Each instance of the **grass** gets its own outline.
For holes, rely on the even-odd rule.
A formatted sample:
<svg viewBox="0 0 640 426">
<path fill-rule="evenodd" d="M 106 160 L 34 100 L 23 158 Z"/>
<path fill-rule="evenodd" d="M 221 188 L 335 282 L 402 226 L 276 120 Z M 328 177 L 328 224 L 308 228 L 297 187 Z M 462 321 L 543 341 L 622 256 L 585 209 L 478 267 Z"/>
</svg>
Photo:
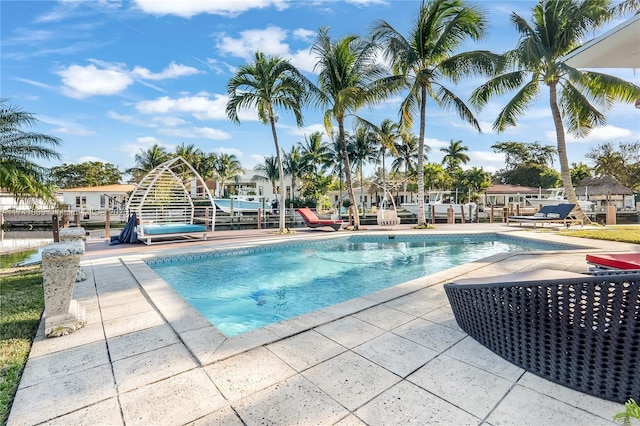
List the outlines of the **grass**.
<svg viewBox="0 0 640 426">
<path fill-rule="evenodd" d="M 20 381 L 21 376 L 44 308 L 44 301 L 41 272 L 39 268 L 35 270 L 31 270 L 0 276 L 0 305 L 2 309 L 2 315 L 0 315 L 0 424 L 6 424 L 11 406 Z"/>
<path fill-rule="evenodd" d="M 620 242 L 640 244 L 640 225 L 627 225 L 611 226 L 601 227 L 603 228 L 585 229 L 564 229 L 558 232 L 559 235 L 575 237 L 614 241 Z"/>
</svg>

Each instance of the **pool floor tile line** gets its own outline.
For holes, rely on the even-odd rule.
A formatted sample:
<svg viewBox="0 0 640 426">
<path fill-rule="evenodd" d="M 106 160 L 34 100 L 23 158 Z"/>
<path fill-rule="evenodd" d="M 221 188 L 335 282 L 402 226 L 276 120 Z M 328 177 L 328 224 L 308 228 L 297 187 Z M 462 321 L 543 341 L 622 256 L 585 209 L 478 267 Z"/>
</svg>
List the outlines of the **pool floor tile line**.
<svg viewBox="0 0 640 426">
<path fill-rule="evenodd" d="M 320 425 L 453 424 L 612 424 L 612 417 L 625 406 L 574 391 L 539 378 L 500 358 L 461 331 L 454 320 L 441 284 L 457 277 L 485 276 L 536 268 L 537 263 L 577 272 L 586 272 L 585 249 L 560 254 L 514 254 L 462 266 L 407 283 L 369 297 L 371 304 L 345 303 L 339 309 L 320 311 L 242 335 L 226 338 L 210 324 L 203 327 L 177 299 L 173 304 L 152 274 L 141 268 L 129 268 L 129 259 L 141 258 L 134 249 L 90 248 L 103 242 L 88 241 L 88 250 L 82 263 L 89 280 L 77 284 L 75 294 L 91 308 L 90 321 L 83 329 L 61 338 L 44 339 L 40 325 L 9 419 L 8 425 L 36 424 L 215 425 L 290 424 Z M 179 251 L 189 247 L 204 249 L 221 245 L 211 240 L 206 244 L 188 244 L 152 249 L 140 247 L 142 256 Z M 576 243 L 576 239 L 509 228 L 508 235 L 533 237 L 556 242 Z M 635 245 L 599 241 L 596 250 L 639 251 Z M 238 244 L 247 246 L 262 234 L 239 233 Z M 476 227 L 452 226 L 450 232 L 475 232 Z M 164 314 L 173 307 L 181 306 L 174 317 Z M 224 247 L 231 247 L 234 239 L 224 238 Z M 312 233 L 295 238 L 315 238 Z"/>
</svg>

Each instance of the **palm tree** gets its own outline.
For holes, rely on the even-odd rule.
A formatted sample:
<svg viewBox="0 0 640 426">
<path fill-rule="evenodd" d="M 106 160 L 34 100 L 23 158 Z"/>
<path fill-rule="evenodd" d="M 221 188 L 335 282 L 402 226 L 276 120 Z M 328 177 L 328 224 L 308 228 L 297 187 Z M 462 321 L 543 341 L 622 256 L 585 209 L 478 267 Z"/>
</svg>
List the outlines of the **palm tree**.
<svg viewBox="0 0 640 426">
<path fill-rule="evenodd" d="M 455 170 L 459 169 L 461 164 L 466 164 L 470 161 L 470 157 L 464 152 L 468 151 L 468 147 L 463 145 L 461 140 L 455 141 L 452 138 L 448 147 L 444 147 L 439 150 L 445 153 L 442 161 L 442 165 L 445 165 L 445 170 L 449 173 L 453 173 Z"/>
<path fill-rule="evenodd" d="M 399 137 L 399 125 L 391 120 L 387 118 L 381 124 L 380 128 L 376 128 L 376 132 L 379 142 L 379 153 L 381 158 L 382 168 L 382 184 L 385 191 L 386 191 L 386 171 L 385 160 L 386 152 L 389 151 L 394 155 L 398 153 L 395 149 L 396 142 Z"/>
<path fill-rule="evenodd" d="M 250 179 L 254 181 L 258 180 L 262 180 L 269 181 L 272 185 L 272 193 L 277 195 L 277 182 L 279 179 L 279 170 L 276 156 L 265 156 L 264 159 L 264 163 L 258 164 L 254 166 L 254 170 L 259 174 L 256 174 Z"/>
<path fill-rule="evenodd" d="M 285 210 L 284 171 L 281 157 L 281 153 L 275 125 L 277 118 L 275 107 L 293 112 L 298 126 L 302 126 L 303 120 L 301 109 L 310 84 L 302 74 L 292 65 L 288 61 L 276 56 L 266 56 L 260 52 L 256 52 L 254 63 L 241 66 L 227 84 L 227 93 L 229 97 L 226 109 L 227 116 L 234 122 L 239 123 L 238 109 L 255 107 L 262 122 L 270 125 L 275 146 L 280 180 L 280 213 L 279 232 L 285 233 Z"/>
<path fill-rule="evenodd" d="M 396 151 L 398 154 L 394 159 L 391 166 L 391 171 L 399 174 L 402 168 L 404 168 L 404 177 L 403 182 L 405 196 L 407 189 L 407 182 L 410 176 L 415 178 L 417 170 L 416 169 L 419 155 L 418 148 L 419 141 L 417 136 L 411 133 L 405 132 L 401 132 L 395 147 Z M 423 161 L 427 159 L 427 154 L 432 149 L 428 146 L 424 146 Z"/>
<path fill-rule="evenodd" d="M 343 188 L 344 166 L 345 163 L 342 154 L 342 145 L 333 131 L 331 134 L 331 142 L 328 146 L 328 153 L 324 164 L 324 168 L 328 169 L 331 173 L 338 176 L 339 182 L 339 202 L 338 211 L 340 211 L 342 206 L 342 192 Z M 348 145 L 347 151 L 348 153 L 351 147 L 352 146 Z"/>
<path fill-rule="evenodd" d="M 315 175 L 318 173 L 318 168 L 324 168 L 324 164 L 326 163 L 329 150 L 328 145 L 322 141 L 322 132 L 313 132 L 308 139 L 305 135 L 305 144 L 298 143 L 301 149 L 307 172 L 311 173 Z"/>
<path fill-rule="evenodd" d="M 549 101 L 556 133 L 557 147 L 563 185 L 568 201 L 576 205 L 576 217 L 585 223 L 589 223 L 589 219 L 580 208 L 572 183 L 566 148 L 565 131 L 578 137 L 584 137 L 595 127 L 606 124 L 606 118 L 594 104 L 604 109 L 616 101 L 632 103 L 640 96 L 640 88 L 632 83 L 616 77 L 596 72 L 575 69 L 563 62 L 563 57 L 580 45 L 580 41 L 592 29 L 601 25 L 611 17 L 610 0 L 542 0 L 533 8 L 531 24 L 516 13 L 512 13 L 511 20 L 520 35 L 519 41 L 513 50 L 504 54 L 505 66 L 502 72 L 479 87 L 472 95 L 472 102 L 479 107 L 484 106 L 493 95 L 498 95 L 517 90 L 514 96 L 500 112 L 493 124 L 494 131 L 503 131 L 507 126 L 516 126 L 516 119 L 524 115 L 529 106 L 540 93 L 542 84 L 549 89 Z"/>
<path fill-rule="evenodd" d="M 353 189 L 351 171 L 345 134 L 344 123 L 347 116 L 354 115 L 365 105 L 377 103 L 383 100 L 399 86 L 391 86 L 392 80 L 382 78 L 386 75 L 384 67 L 376 63 L 375 46 L 372 42 L 354 35 L 347 36 L 336 41 L 332 41 L 328 33 L 328 27 L 320 28 L 316 41 L 310 50 L 316 55 L 317 61 L 314 69 L 318 74 L 318 83 L 320 92 L 319 102 L 322 106 L 327 108 L 324 113 L 324 124 L 328 135 L 332 133 L 332 121 L 336 122 L 338 126 L 338 139 L 341 149 L 345 176 L 354 222 L 354 229 L 359 229 L 360 225 L 357 206 Z"/>
<path fill-rule="evenodd" d="M 291 199 L 295 198 L 295 191 L 297 184 L 298 179 L 301 178 L 305 170 L 305 160 L 301 150 L 299 146 L 292 146 L 290 153 L 285 153 L 284 158 L 284 162 L 283 166 L 286 174 L 291 177 Z"/>
<path fill-rule="evenodd" d="M 149 172 L 159 165 L 170 159 L 173 156 L 167 152 L 165 148 L 155 143 L 153 146 L 145 151 L 141 149 L 139 153 L 135 154 L 134 158 L 136 165 L 133 167 L 126 170 L 126 173 L 131 174 L 133 182 L 138 182 Z"/>
<path fill-rule="evenodd" d="M 237 176 L 243 175 L 244 171 L 239 161 L 235 155 L 231 154 L 222 154 L 217 157 L 217 160 L 214 166 L 215 173 L 218 178 L 220 183 L 219 194 L 220 196 L 224 196 L 226 182 Z"/>
<path fill-rule="evenodd" d="M 61 157 L 53 148 L 60 145 L 60 139 L 50 135 L 23 130 L 24 127 L 32 127 L 39 121 L 30 113 L 24 112 L 15 106 L 5 105 L 6 100 L 0 98 L 0 188 L 7 190 L 18 199 L 23 199 L 34 197 L 49 199 L 53 198 L 51 188 L 45 182 L 46 169 L 35 163 L 34 159 L 54 160 Z"/>
<path fill-rule="evenodd" d="M 463 76 L 473 73 L 483 73 L 490 74 L 495 68 L 498 56 L 486 51 L 473 51 L 453 54 L 467 39 L 480 40 L 484 34 L 486 23 L 484 15 L 476 6 L 469 5 L 463 0 L 431 0 L 422 4 L 407 38 L 383 20 L 375 22 L 373 31 L 374 39 L 379 41 L 383 49 L 384 57 L 390 62 L 395 74 L 404 76 L 409 86 L 409 93 L 400 106 L 400 123 L 402 131 L 409 131 L 413 125 L 413 116 L 419 114 L 419 141 L 418 152 L 424 152 L 424 148 L 427 99 L 431 98 L 442 108 L 455 109 L 459 116 L 480 131 L 480 127 L 473 114 L 463 101 L 445 86 L 443 81 L 446 77 L 456 84 Z M 425 225 L 423 202 L 424 198 L 424 178 L 423 174 L 424 158 L 419 155 L 417 168 L 419 209 L 418 225 Z"/>
<path fill-rule="evenodd" d="M 350 148 L 351 160 L 359 171 L 360 179 L 360 199 L 364 205 L 363 190 L 364 183 L 363 172 L 363 168 L 364 164 L 376 160 L 377 156 L 377 151 L 376 146 L 378 141 L 375 133 L 362 126 L 357 128 L 354 134 L 350 138 Z"/>
</svg>

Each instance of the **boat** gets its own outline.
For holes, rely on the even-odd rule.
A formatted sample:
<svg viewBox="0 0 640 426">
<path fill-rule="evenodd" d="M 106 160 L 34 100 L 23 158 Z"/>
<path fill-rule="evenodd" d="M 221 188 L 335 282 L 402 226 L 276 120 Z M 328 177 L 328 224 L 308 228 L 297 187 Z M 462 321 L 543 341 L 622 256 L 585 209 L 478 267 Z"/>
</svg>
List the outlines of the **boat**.
<svg viewBox="0 0 640 426">
<path fill-rule="evenodd" d="M 550 193 L 547 198 L 526 198 L 527 202 L 531 204 L 533 207 L 538 208 L 551 205 L 556 205 L 561 204 L 568 203 L 565 193 L 564 188 L 553 188 L 549 189 Z M 584 212 L 589 212 L 594 210 L 595 204 L 594 202 L 586 200 L 578 200 L 579 205 Z"/>
<path fill-rule="evenodd" d="M 272 207 L 267 198 L 263 196 L 238 195 L 228 198 L 220 199 L 216 198 L 214 201 L 216 207 L 226 213 L 232 213 L 236 214 L 247 213 L 258 213 L 258 210 L 261 209 L 266 212 L 271 212 Z"/>
<path fill-rule="evenodd" d="M 464 210 L 465 220 L 469 222 L 475 218 L 477 210 L 477 204 L 473 202 L 469 202 L 464 204 L 460 204 L 455 202 L 450 202 L 452 194 L 450 191 L 428 191 L 428 202 L 424 203 L 424 213 L 427 220 L 429 221 L 433 206 L 434 215 L 436 219 L 448 219 L 448 209 L 451 207 L 454 211 L 455 219 L 462 219 L 462 207 Z M 400 208 L 408 211 L 418 216 L 418 203 L 401 203 Z"/>
</svg>

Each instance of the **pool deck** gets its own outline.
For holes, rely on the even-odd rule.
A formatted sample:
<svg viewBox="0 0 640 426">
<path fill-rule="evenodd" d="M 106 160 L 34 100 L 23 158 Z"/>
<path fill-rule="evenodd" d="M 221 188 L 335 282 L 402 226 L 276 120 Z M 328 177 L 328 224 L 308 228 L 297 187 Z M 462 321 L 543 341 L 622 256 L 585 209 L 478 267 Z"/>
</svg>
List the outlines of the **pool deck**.
<svg viewBox="0 0 640 426">
<path fill-rule="evenodd" d="M 455 322 L 442 285 L 456 278 L 489 276 L 544 268 L 586 273 L 585 253 L 640 251 L 639 245 L 561 237 L 547 230 L 493 224 L 438 225 L 436 230 L 416 231 L 407 226 L 393 226 L 391 232 L 437 234 L 497 232 L 554 242 L 577 244 L 587 249 L 498 255 L 415 280 L 248 333 L 227 339 L 183 300 L 143 262 L 144 257 L 301 239 L 335 236 L 333 232 L 301 230 L 283 237 L 270 231 L 220 231 L 210 234 L 209 241 L 150 246 L 138 245 L 108 246 L 107 240 L 89 240 L 81 265 L 89 279 L 75 285 L 74 296 L 87 310 L 87 326 L 68 336 L 44 339 L 42 320 L 9 417 L 8 425 L 256 425 L 405 425 L 409 424 L 514 425 L 588 425 L 615 424 L 612 419 L 624 406 L 565 388 L 538 377 L 498 357 L 464 333 Z M 385 229 L 368 227 L 373 234 Z M 339 235 L 355 235 L 341 230 Z"/>
</svg>

